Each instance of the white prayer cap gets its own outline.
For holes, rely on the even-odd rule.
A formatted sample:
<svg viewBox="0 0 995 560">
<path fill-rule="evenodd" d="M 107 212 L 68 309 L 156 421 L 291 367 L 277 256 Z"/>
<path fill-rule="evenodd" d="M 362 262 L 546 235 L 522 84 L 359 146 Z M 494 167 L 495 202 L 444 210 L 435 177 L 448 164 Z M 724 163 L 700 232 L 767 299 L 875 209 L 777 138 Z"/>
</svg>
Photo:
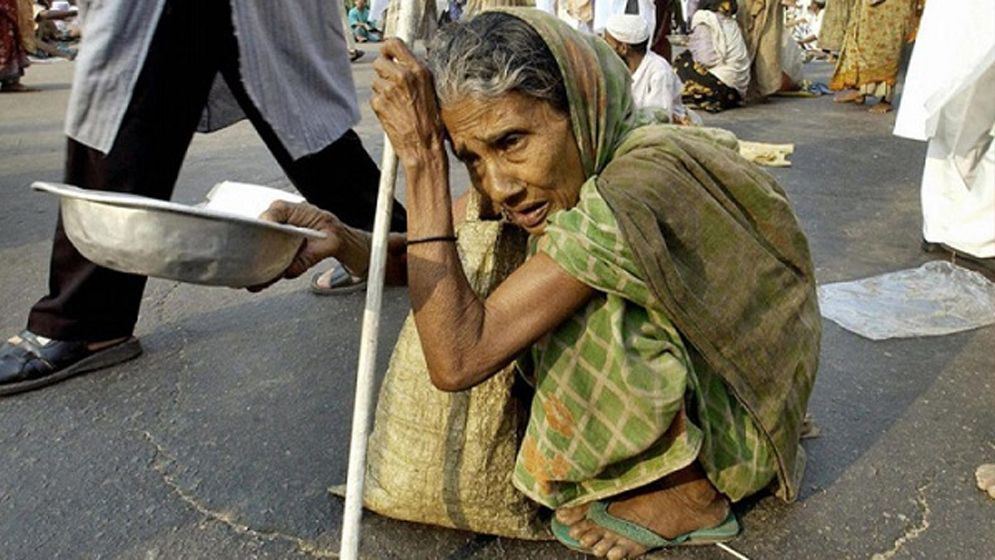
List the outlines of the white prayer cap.
<svg viewBox="0 0 995 560">
<path fill-rule="evenodd" d="M 648 40 L 650 32 L 645 21 L 640 15 L 632 14 L 616 14 L 609 17 L 606 23 L 605 31 L 618 41 L 629 44 L 639 44 Z"/>
</svg>

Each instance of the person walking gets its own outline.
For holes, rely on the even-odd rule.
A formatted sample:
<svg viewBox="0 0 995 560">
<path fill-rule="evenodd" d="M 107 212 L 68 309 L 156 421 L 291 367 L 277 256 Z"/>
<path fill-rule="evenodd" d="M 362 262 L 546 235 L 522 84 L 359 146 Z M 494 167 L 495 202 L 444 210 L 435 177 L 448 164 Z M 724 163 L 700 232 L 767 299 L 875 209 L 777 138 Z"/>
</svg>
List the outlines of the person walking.
<svg viewBox="0 0 995 560">
<path fill-rule="evenodd" d="M 155 0 L 149 3 L 119 2 L 94 3 L 80 15 L 84 32 L 66 118 L 67 140 L 65 182 L 85 188 L 131 193 L 162 199 L 170 198 L 185 154 L 195 130 L 216 130 L 247 117 L 293 184 L 311 203 L 335 213 L 344 223 L 362 229 L 372 229 L 380 172 L 351 127 L 360 119 L 337 6 L 322 0 L 275 3 L 264 0 L 201 3 L 194 0 Z M 105 269 L 85 259 L 67 238 L 60 219 L 53 240 L 48 294 L 32 306 L 25 330 L 0 347 L 0 395 L 29 390 L 138 356 L 142 347 L 133 335 L 146 278 Z M 404 231 L 406 222 L 404 210 L 395 202 L 392 230 Z"/>
<path fill-rule="evenodd" d="M 922 247 L 926 252 L 935 253 L 995 279 L 995 95 L 995 17 L 964 17 L 981 14 L 990 7 L 985 0 L 951 0 L 946 4 L 931 2 L 926 5 L 907 74 L 894 132 L 898 136 L 928 142 L 921 186 L 923 223 Z"/>
</svg>

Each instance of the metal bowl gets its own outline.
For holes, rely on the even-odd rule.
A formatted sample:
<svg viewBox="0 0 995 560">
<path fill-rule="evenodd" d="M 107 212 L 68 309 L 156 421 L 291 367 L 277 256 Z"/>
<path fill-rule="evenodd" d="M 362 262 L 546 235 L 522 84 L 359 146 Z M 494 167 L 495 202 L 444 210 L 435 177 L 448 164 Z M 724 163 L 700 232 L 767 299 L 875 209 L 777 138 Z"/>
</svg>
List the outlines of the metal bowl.
<svg viewBox="0 0 995 560">
<path fill-rule="evenodd" d="M 314 230 L 273 223 L 212 209 L 200 208 L 128 194 L 81 189 L 70 185 L 35 182 L 31 188 L 59 195 L 62 220 L 68 238 L 84 257 L 101 266 L 118 271 L 191 283 L 239 288 L 262 284 L 278 277 L 288 266 L 305 238 L 322 239 L 326 234 Z"/>
</svg>

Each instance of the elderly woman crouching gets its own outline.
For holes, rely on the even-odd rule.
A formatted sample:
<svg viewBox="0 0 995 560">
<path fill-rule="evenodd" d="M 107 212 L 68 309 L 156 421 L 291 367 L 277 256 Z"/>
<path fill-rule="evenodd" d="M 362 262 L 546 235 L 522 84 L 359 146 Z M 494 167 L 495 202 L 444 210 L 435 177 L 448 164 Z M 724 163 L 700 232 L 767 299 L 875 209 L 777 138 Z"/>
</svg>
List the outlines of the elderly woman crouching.
<svg viewBox="0 0 995 560">
<path fill-rule="evenodd" d="M 407 174 L 408 239 L 394 238 L 388 260 L 388 278 L 406 284 L 433 384 L 445 391 L 471 389 L 524 353 L 531 357 L 535 386 L 530 418 L 513 475 L 515 487 L 554 512 L 552 532 L 566 546 L 600 556 L 626 559 L 663 546 L 728 540 L 740 531 L 729 504 L 770 486 L 787 500 L 795 497 L 805 460 L 798 437 L 816 367 L 820 327 L 808 246 L 782 191 L 772 179 L 732 152 L 691 134 L 663 126 L 632 127 L 628 72 L 608 45 L 533 9 L 490 11 L 442 31 L 433 44 L 430 69 L 397 40 L 387 41 L 376 64 L 372 104 Z M 473 186 L 504 218 L 532 235 L 532 255 L 484 300 L 473 293 L 462 270 L 456 247 L 446 148 L 446 142 L 468 169 Z M 322 258 L 336 255 L 354 274 L 366 271 L 370 238 L 312 207 L 280 204 L 270 209 L 270 219 L 325 229 L 329 240 L 307 243 L 287 275 L 297 275 Z"/>
</svg>

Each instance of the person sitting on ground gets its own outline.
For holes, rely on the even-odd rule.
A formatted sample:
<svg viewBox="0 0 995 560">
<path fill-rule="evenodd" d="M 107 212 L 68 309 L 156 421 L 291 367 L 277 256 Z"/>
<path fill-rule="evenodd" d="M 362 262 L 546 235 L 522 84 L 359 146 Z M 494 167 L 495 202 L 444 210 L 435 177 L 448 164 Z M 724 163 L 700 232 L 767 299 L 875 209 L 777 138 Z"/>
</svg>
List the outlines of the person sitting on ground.
<svg viewBox="0 0 995 560">
<path fill-rule="evenodd" d="M 366 0 L 356 0 L 355 5 L 348 11 L 348 21 L 357 42 L 368 42 L 366 41 L 379 42 L 382 38 L 382 33 L 369 18 L 369 9 L 366 4 Z"/>
<path fill-rule="evenodd" d="M 556 538 L 570 548 L 610 558 L 631 558 L 658 547 L 730 540 L 740 531 L 730 505 L 773 484 L 784 499 L 796 497 L 804 460 L 798 441 L 818 359 L 820 324 L 813 269 L 805 237 L 784 193 L 774 179 L 726 148 L 670 125 L 634 126 L 628 71 L 607 43 L 536 9 L 493 10 L 442 29 L 431 45 L 431 70 L 398 39 L 388 39 L 375 63 L 372 105 L 405 171 L 409 222 L 406 240 L 395 236 L 388 251 L 387 280 L 406 284 L 431 380 L 441 391 L 466 391 L 517 359 L 533 388 L 530 416 L 511 478 L 517 490 L 556 512 L 551 525 Z M 446 142 L 467 168 L 475 192 L 503 219 L 530 233 L 530 257 L 487 296 L 475 295 L 459 262 L 451 197 Z M 342 225 L 335 216 L 305 204 L 274 203 L 263 218 L 323 230 L 327 239 L 306 241 L 285 275 L 294 277 L 331 255 L 358 275 L 369 268 L 370 234 Z"/>
<path fill-rule="evenodd" d="M 641 16 L 633 14 L 616 14 L 607 19 L 604 37 L 606 41 L 619 56 L 632 74 L 632 93 L 633 101 L 637 109 L 654 112 L 662 112 L 670 123 L 687 124 L 688 115 L 681 98 L 683 85 L 667 60 L 653 52 L 648 51 L 649 29 L 645 21 Z"/>
<path fill-rule="evenodd" d="M 74 60 L 78 53 L 76 49 L 69 47 L 66 43 L 79 40 L 80 33 L 77 21 L 78 10 L 67 2 L 50 2 L 46 0 L 41 0 L 34 5 L 33 18 L 35 55 L 64 58 L 70 60 Z"/>
<path fill-rule="evenodd" d="M 48 41 L 58 41 L 67 42 L 80 40 L 81 36 L 78 19 L 79 12 L 77 7 L 64 0 L 51 1 L 47 0 L 40 0 L 36 6 L 34 13 L 35 19 L 38 24 L 38 34 L 41 39 Z"/>
<path fill-rule="evenodd" d="M 687 105 L 700 108 L 710 112 L 717 112 L 740 105 L 746 95 L 750 80 L 750 59 L 743 35 L 734 17 L 738 7 L 734 0 L 702 0 L 692 19 L 692 31 L 687 50 L 678 57 L 675 63 L 677 74 L 684 84 L 683 99 Z"/>
<path fill-rule="evenodd" d="M 825 0 L 812 0 L 804 10 L 797 10 L 797 16 L 786 22 L 786 27 L 790 28 L 792 35 L 801 48 L 809 52 L 814 56 L 824 58 L 826 54 L 818 45 L 818 38 L 821 28 L 825 4 Z"/>
</svg>

